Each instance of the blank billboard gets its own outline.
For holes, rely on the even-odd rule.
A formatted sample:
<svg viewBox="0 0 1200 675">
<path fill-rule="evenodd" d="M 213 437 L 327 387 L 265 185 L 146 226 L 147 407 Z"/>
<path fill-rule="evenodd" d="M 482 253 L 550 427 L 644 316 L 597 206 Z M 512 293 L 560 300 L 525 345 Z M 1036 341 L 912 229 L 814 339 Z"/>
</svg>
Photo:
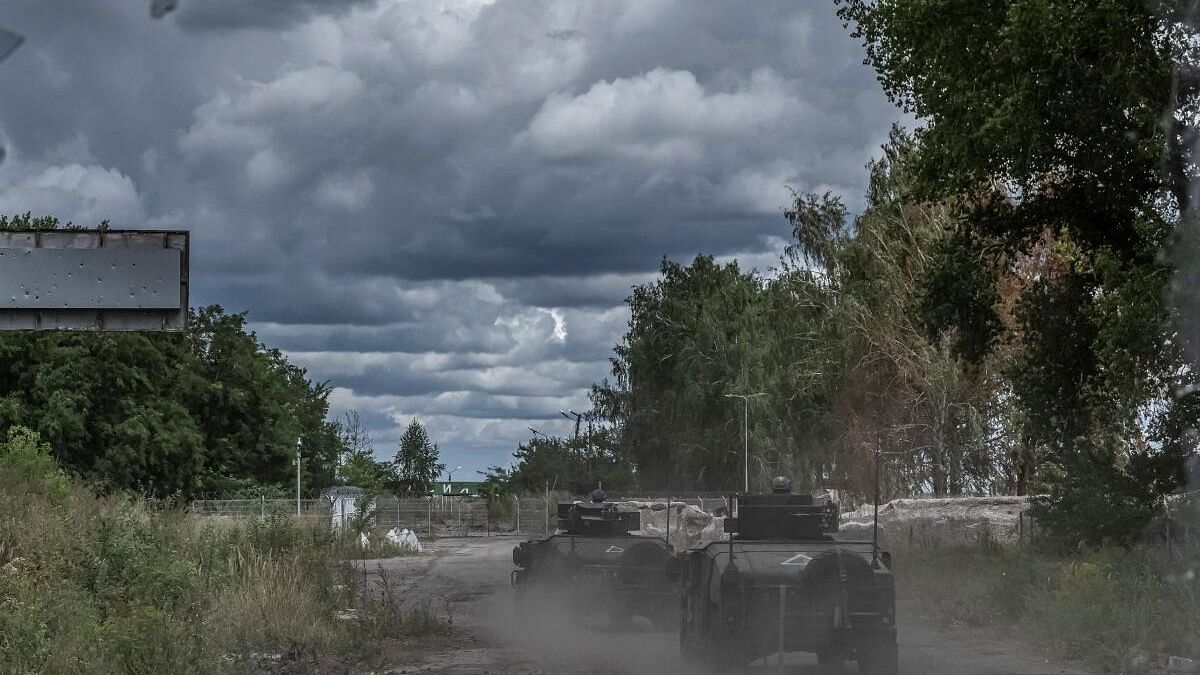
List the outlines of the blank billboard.
<svg viewBox="0 0 1200 675">
<path fill-rule="evenodd" d="M 186 326 L 188 307 L 188 267 L 189 239 L 187 231 L 115 230 L 74 230 L 28 231 L 0 231 L 0 330 L 182 331 Z"/>
</svg>

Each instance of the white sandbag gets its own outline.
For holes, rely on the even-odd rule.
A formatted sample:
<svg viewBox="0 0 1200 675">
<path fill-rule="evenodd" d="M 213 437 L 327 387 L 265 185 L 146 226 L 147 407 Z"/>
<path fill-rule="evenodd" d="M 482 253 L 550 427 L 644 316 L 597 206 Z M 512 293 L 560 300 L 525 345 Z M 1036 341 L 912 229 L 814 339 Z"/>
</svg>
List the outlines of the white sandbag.
<svg viewBox="0 0 1200 675">
<path fill-rule="evenodd" d="M 393 528 L 387 532 L 386 538 L 389 543 L 395 546 L 417 552 L 422 552 L 423 548 L 415 533 L 406 528 Z"/>
</svg>

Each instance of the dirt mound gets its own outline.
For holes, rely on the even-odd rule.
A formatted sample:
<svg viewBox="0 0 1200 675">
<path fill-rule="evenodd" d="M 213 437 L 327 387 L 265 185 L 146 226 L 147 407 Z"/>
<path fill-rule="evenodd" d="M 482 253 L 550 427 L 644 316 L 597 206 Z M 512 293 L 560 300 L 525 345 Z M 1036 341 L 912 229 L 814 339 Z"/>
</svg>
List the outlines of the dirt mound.
<svg viewBox="0 0 1200 675">
<path fill-rule="evenodd" d="M 1012 543 L 1027 535 L 1030 522 L 1026 512 L 1030 502 L 1029 497 L 962 497 L 949 498 L 898 499 L 879 506 L 880 534 L 881 542 L 887 545 L 913 544 L 924 545 L 972 543 L 988 540 L 1000 543 Z M 670 507 L 670 542 L 678 552 L 724 538 L 724 518 L 715 516 L 691 504 L 672 501 Z M 618 503 L 622 509 L 636 509 L 642 514 L 640 535 L 662 537 L 667 535 L 668 508 L 666 502 L 626 501 Z M 873 506 L 868 504 L 858 509 L 841 513 L 840 532 L 844 538 L 871 538 Z"/>
<path fill-rule="evenodd" d="M 705 542 L 719 540 L 723 534 L 723 518 L 717 517 L 693 505 L 682 502 L 671 502 L 669 511 L 666 502 L 631 502 L 619 502 L 620 507 L 624 509 L 637 509 L 641 514 L 641 530 L 637 533 L 643 536 L 666 537 L 669 523 L 669 543 L 678 551 L 689 549 Z"/>
<path fill-rule="evenodd" d="M 988 539 L 1002 543 L 1015 542 L 1027 533 L 1030 524 L 1026 511 L 1030 504 L 1030 497 L 961 497 L 955 498 L 899 499 L 879 506 L 880 533 L 884 542 L 892 545 L 906 543 L 932 544 L 937 543 L 974 543 Z M 873 516 L 873 505 L 867 504 L 856 510 L 841 514 L 840 530 L 845 536 L 870 536 Z"/>
</svg>

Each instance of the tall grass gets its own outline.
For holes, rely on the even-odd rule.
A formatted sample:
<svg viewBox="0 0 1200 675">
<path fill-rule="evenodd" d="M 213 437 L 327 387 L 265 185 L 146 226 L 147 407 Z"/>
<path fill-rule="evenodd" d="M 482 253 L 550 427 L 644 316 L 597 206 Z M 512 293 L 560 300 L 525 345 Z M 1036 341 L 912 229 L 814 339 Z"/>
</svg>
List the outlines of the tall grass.
<svg viewBox="0 0 1200 675">
<path fill-rule="evenodd" d="M 918 547 L 895 549 L 898 594 L 925 614 L 953 623 L 1004 627 L 1019 637 L 1056 655 L 1085 662 L 1106 672 L 1133 673 L 1150 671 L 1164 654 L 1200 659 L 1200 581 L 1196 564 L 1200 551 L 1152 546 L 1129 548 L 1108 547 L 1064 555 L 1027 545 L 1003 546 L 985 543 L 978 546 Z"/>
<path fill-rule="evenodd" d="M 0 673 L 85 675 L 181 673 L 320 672 L 370 658 L 380 635 L 373 626 L 393 626 L 395 611 L 385 615 L 381 598 L 367 594 L 365 601 L 344 578 L 340 558 L 350 550 L 323 524 L 304 524 L 284 514 L 269 515 L 262 523 L 195 518 L 174 507 L 124 495 L 101 496 L 69 483 L 51 463 L 28 461 L 30 454 L 50 454 L 34 437 L 24 436 L 0 445 Z M 343 612 L 350 606 L 358 609 L 348 621 Z"/>
</svg>

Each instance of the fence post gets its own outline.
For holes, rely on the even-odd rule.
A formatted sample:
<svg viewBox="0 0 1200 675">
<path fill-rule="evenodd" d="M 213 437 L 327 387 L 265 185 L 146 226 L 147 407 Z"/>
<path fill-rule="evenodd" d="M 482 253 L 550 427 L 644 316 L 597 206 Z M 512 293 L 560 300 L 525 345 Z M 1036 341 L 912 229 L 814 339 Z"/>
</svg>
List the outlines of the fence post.
<svg viewBox="0 0 1200 675">
<path fill-rule="evenodd" d="M 260 495 L 260 523 L 265 522 L 265 495 Z"/>
<path fill-rule="evenodd" d="M 516 534 L 520 534 L 520 497 L 514 497 L 515 507 L 515 530 Z"/>
<path fill-rule="evenodd" d="M 432 522 L 431 518 L 433 498 L 432 496 L 428 498 L 427 507 L 427 533 L 426 531 L 427 538 L 432 538 Z"/>
</svg>

